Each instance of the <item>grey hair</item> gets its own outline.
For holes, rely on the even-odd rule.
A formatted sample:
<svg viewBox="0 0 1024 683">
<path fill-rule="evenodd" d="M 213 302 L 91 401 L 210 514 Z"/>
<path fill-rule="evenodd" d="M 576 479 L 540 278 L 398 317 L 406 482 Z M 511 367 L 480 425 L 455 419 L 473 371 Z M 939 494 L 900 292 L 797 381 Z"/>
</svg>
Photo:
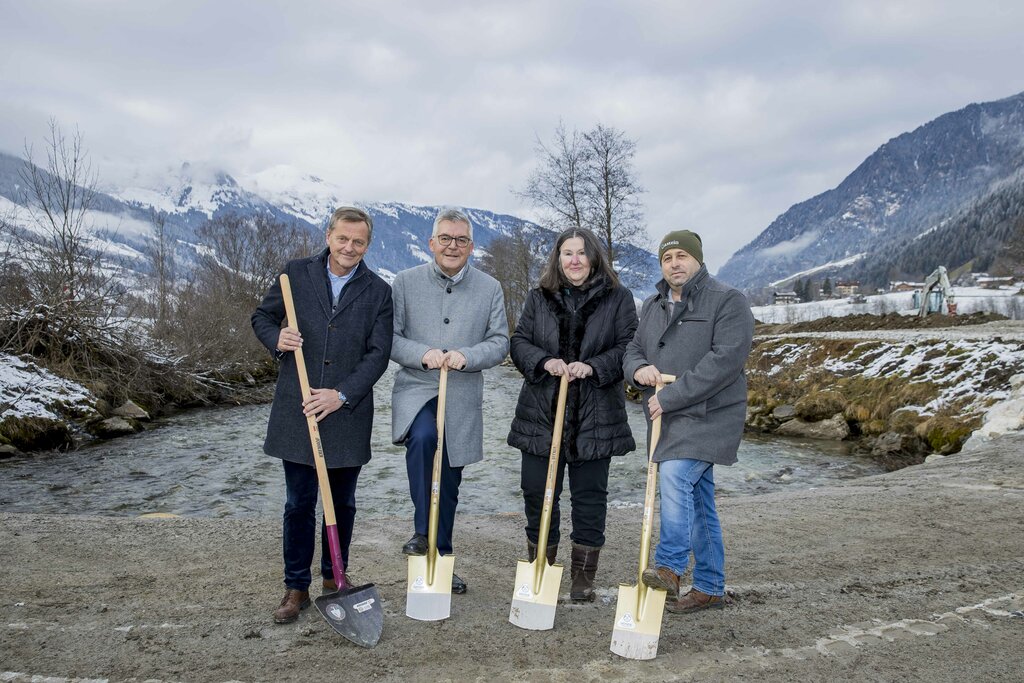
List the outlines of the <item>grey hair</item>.
<svg viewBox="0 0 1024 683">
<path fill-rule="evenodd" d="M 469 218 L 462 210 L 455 208 L 445 208 L 440 211 L 434 220 L 431 238 L 437 235 L 440 222 L 444 221 L 461 222 L 467 225 L 468 229 L 468 236 L 472 241 L 473 237 L 473 225 Z"/>
</svg>

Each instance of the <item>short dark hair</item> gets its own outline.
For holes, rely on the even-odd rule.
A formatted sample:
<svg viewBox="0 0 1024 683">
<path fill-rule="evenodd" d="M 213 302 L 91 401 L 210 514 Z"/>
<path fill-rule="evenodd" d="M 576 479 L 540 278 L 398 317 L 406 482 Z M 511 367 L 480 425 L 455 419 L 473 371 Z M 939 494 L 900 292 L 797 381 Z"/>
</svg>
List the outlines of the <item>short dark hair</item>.
<svg viewBox="0 0 1024 683">
<path fill-rule="evenodd" d="M 572 238 L 579 238 L 583 240 L 585 253 L 591 265 L 591 272 L 585 284 L 602 273 L 607 278 L 610 287 L 616 287 L 620 284 L 618 277 L 612 268 L 603 244 L 590 230 L 573 228 L 564 231 L 558 236 L 540 277 L 539 286 L 548 291 L 555 292 L 563 288 L 572 286 L 560 268 L 559 252 L 565 241 Z"/>
<path fill-rule="evenodd" d="M 368 241 L 372 241 L 373 225 L 373 221 L 371 217 L 367 212 L 355 207 L 340 207 L 334 211 L 327 225 L 327 232 L 330 233 L 333 229 L 336 223 L 340 221 L 347 222 L 362 222 L 366 224 L 368 228 Z"/>
</svg>

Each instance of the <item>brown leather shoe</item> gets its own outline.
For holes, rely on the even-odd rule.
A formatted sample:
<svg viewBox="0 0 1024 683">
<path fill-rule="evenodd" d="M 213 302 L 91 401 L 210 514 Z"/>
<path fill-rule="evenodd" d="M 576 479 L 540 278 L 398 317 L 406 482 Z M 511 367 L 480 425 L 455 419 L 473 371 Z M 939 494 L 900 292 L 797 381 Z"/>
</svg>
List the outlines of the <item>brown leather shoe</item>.
<svg viewBox="0 0 1024 683">
<path fill-rule="evenodd" d="M 280 605 L 273 614 L 274 622 L 280 624 L 284 624 L 293 622 L 298 618 L 300 611 L 304 609 L 310 605 L 309 595 L 308 591 L 301 591 L 294 589 L 287 589 L 284 597 L 281 601 Z"/>
<path fill-rule="evenodd" d="M 672 613 L 683 614 L 690 613 L 706 609 L 719 609 L 725 607 L 725 600 L 724 596 L 717 596 L 704 593 L 692 587 L 688 592 L 681 596 L 677 601 L 667 602 L 665 608 Z"/>
<path fill-rule="evenodd" d="M 679 583 L 680 577 L 673 572 L 669 568 L 659 566 L 655 568 L 648 568 L 643 571 L 642 576 L 643 583 L 648 587 L 665 590 L 668 598 L 674 601 L 679 597 Z"/>
</svg>

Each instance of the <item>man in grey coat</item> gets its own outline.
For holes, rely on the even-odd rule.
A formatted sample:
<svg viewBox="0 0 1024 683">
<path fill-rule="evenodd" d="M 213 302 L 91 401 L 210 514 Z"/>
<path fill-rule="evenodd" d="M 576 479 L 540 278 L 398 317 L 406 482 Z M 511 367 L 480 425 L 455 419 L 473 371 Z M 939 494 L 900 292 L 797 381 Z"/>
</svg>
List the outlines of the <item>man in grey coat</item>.
<svg viewBox="0 0 1024 683">
<path fill-rule="evenodd" d="M 670 612 L 685 613 L 724 605 L 724 547 L 714 499 L 713 466 L 734 464 L 745 421 L 746 403 L 745 363 L 751 348 L 754 320 L 744 294 L 712 278 L 703 262 L 701 238 L 694 232 L 683 230 L 667 234 L 658 248 L 663 278 L 657 285 L 658 293 L 644 301 L 636 334 L 626 350 L 623 361 L 624 375 L 645 390 L 645 411 L 650 419 L 662 415 L 662 431 L 653 459 L 660 463 L 661 527 L 653 567 L 645 569 L 641 577 L 646 585 L 666 590 L 671 600 L 665 606 Z M 680 577 L 685 573 L 691 551 L 694 557 L 692 589 L 680 596 Z M 653 390 L 662 373 L 676 376 L 676 380 L 655 396 Z"/>
<path fill-rule="evenodd" d="M 315 256 L 293 260 L 283 268 L 290 280 L 299 328 L 281 327 L 286 318 L 281 287 L 276 280 L 250 319 L 257 337 L 281 362 L 264 448 L 266 454 L 283 460 L 287 496 L 283 516 L 283 542 L 285 595 L 273 616 L 276 623 L 292 622 L 309 603 L 310 570 L 315 542 L 318 483 L 305 415 L 315 415 L 320 433 L 336 512 L 342 560 L 346 565 L 356 509 L 355 488 L 361 466 L 369 461 L 374 404 L 372 388 L 387 367 L 393 335 L 391 288 L 362 262 L 372 237 L 372 218 L 360 209 L 344 206 L 333 213 L 326 234 L 327 248 Z M 331 559 L 327 549 L 326 531 L 321 531 L 321 569 L 324 591 L 336 590 Z M 302 347 L 311 389 L 311 399 L 303 404 L 294 352 Z"/>
<path fill-rule="evenodd" d="M 392 432 L 394 444 L 405 444 L 410 493 L 415 507 L 415 533 L 403 549 L 404 554 L 421 555 L 426 552 L 433 460 L 437 444 L 436 414 L 441 366 L 448 367 L 446 419 L 444 440 L 437 547 L 442 555 L 451 554 L 453 528 L 463 467 L 483 459 L 483 370 L 497 365 L 507 356 L 509 341 L 502 289 L 496 280 L 468 264 L 473 245 L 471 220 L 458 209 L 446 209 L 436 216 L 429 244 L 434 260 L 399 273 L 392 284 L 395 308 L 392 359 L 401 365 L 393 385 Z M 461 578 L 453 575 L 452 592 L 464 593 L 467 585 Z"/>
</svg>

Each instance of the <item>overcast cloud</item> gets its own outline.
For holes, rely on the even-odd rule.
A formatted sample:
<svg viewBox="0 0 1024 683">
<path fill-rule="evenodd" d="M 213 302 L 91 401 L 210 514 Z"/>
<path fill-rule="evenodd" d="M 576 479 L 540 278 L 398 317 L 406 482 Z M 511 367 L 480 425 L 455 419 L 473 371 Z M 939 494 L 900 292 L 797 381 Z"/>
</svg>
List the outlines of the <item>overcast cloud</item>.
<svg viewBox="0 0 1024 683">
<path fill-rule="evenodd" d="M 352 199 L 469 206 L 537 217 L 510 189 L 522 187 L 535 162 L 534 139 L 549 139 L 559 120 L 584 130 L 599 122 L 620 128 L 638 142 L 637 165 L 652 243 L 667 230 L 689 227 L 704 235 L 706 261 L 713 272 L 791 205 L 833 187 L 884 141 L 971 102 L 999 99 L 1024 90 L 1024 3 L 1008 1 L 762 2 L 374 2 L 220 2 L 0 1 L 0 149 L 20 154 L 25 140 L 41 142 L 49 116 L 81 129 L 102 181 L 119 182 L 133 169 L 165 168 L 186 160 L 219 165 L 230 173 L 249 174 L 283 163 L 339 184 Z"/>
</svg>

